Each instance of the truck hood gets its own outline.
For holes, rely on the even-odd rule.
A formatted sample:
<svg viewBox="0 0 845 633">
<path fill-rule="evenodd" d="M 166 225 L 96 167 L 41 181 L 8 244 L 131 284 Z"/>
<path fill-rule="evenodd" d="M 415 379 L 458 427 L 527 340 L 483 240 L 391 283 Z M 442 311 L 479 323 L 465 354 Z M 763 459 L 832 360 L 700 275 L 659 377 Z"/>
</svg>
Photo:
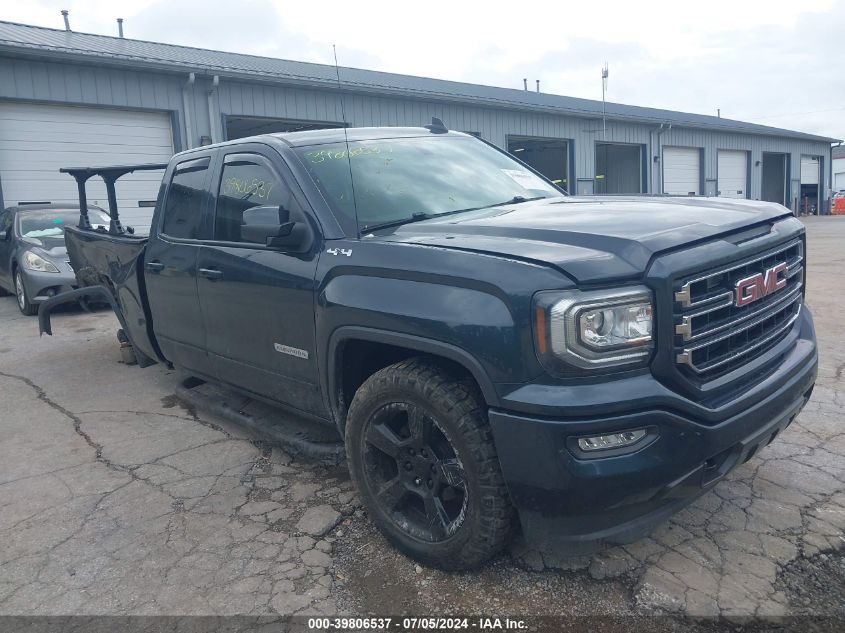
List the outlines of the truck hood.
<svg viewBox="0 0 845 633">
<path fill-rule="evenodd" d="M 392 233 L 378 238 L 388 241 L 464 250 L 534 261 L 554 266 L 580 282 L 640 277 L 651 259 L 656 254 L 789 216 L 791 211 L 778 204 L 745 200 L 728 200 L 716 198 L 656 198 L 615 197 L 570 197 L 541 200 L 436 218 L 401 226 Z"/>
</svg>

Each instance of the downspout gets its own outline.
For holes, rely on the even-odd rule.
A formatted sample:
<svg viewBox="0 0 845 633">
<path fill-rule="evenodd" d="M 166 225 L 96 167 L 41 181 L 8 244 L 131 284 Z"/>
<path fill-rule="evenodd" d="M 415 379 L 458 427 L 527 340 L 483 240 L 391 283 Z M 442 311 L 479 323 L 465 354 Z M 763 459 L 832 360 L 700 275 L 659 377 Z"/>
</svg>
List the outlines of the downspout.
<svg viewBox="0 0 845 633">
<path fill-rule="evenodd" d="M 663 177 L 662 154 L 662 148 L 660 138 L 662 134 L 671 130 L 673 124 L 667 124 L 661 123 L 659 127 L 655 130 L 656 136 L 656 147 L 654 148 L 659 161 L 659 167 L 656 180 L 657 180 L 657 193 L 663 195 Z M 654 160 L 652 157 L 652 169 L 654 165 Z M 652 183 L 654 183 L 655 178 L 652 178 Z"/>
<path fill-rule="evenodd" d="M 209 121 L 210 132 L 212 143 L 216 143 L 220 140 L 217 134 L 217 125 L 218 121 L 214 114 L 215 110 L 214 105 L 214 96 L 219 85 L 219 75 L 214 75 L 211 86 L 207 93 L 207 101 Z"/>
<path fill-rule="evenodd" d="M 193 87 L 196 77 L 194 72 L 189 73 L 187 81 L 182 89 L 183 105 L 186 133 L 185 149 L 190 149 L 194 147 L 193 138 L 194 137 L 192 116 L 191 115 L 189 105 L 188 90 Z"/>
</svg>

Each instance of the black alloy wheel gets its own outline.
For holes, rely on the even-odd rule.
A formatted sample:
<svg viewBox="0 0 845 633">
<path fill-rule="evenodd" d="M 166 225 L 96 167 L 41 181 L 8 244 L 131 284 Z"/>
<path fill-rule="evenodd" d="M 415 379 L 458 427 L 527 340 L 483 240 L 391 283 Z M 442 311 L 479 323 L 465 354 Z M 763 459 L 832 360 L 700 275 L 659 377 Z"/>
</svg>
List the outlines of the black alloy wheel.
<svg viewBox="0 0 845 633">
<path fill-rule="evenodd" d="M 372 490 L 394 522 L 410 535 L 426 541 L 437 542 L 447 539 L 459 529 L 465 517 L 467 498 L 466 482 L 463 466 L 442 429 L 421 407 L 405 402 L 395 402 L 382 407 L 372 415 L 367 424 L 365 434 L 364 473 L 367 487 Z"/>
<path fill-rule="evenodd" d="M 484 403 L 477 389 L 466 376 L 457 375 L 431 360 L 412 358 L 377 371 L 360 386 L 351 402 L 346 422 L 346 447 L 350 471 L 370 518 L 394 546 L 419 562 L 446 570 L 470 569 L 481 565 L 500 551 L 509 540 L 514 522 L 514 513 L 501 471 Z"/>
</svg>

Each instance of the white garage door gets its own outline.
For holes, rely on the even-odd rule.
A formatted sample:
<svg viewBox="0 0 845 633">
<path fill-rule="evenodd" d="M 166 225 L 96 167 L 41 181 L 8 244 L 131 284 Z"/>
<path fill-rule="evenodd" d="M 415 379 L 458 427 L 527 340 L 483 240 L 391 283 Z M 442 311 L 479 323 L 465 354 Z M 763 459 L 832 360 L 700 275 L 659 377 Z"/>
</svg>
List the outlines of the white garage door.
<svg viewBox="0 0 845 633">
<path fill-rule="evenodd" d="M 802 156 L 801 159 L 801 185 L 815 185 L 819 184 L 820 163 L 818 157 Z"/>
<path fill-rule="evenodd" d="M 101 166 L 167 162 L 173 153 L 170 116 L 166 113 L 74 106 L 0 102 L 0 173 L 4 202 L 8 206 L 26 202 L 78 203 L 77 183 L 71 176 L 57 172 L 60 167 Z M 133 226 L 141 233 L 148 230 L 153 209 L 142 204 L 156 199 L 162 174 L 161 170 L 127 175 L 117 181 L 118 206 L 123 224 Z M 86 184 L 89 203 L 108 208 L 105 187 L 100 177 L 94 177 Z"/>
<path fill-rule="evenodd" d="M 700 195 L 700 150 L 696 148 L 674 147 L 663 147 L 663 192 L 672 195 Z"/>
<path fill-rule="evenodd" d="M 748 152 L 739 150 L 718 150 L 717 176 L 718 180 L 718 196 L 732 198 L 748 198 L 747 188 L 748 178 Z"/>
</svg>

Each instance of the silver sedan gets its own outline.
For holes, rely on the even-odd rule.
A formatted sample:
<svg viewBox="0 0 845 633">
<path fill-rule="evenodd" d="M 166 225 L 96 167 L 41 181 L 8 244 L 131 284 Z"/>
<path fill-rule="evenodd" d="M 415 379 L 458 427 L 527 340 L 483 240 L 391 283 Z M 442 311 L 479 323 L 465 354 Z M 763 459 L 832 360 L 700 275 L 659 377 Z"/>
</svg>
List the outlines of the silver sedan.
<svg viewBox="0 0 845 633">
<path fill-rule="evenodd" d="M 77 284 L 76 276 L 68 260 L 64 237 L 64 227 L 70 224 L 77 224 L 79 219 L 78 206 L 53 204 L 10 207 L 0 213 L 0 291 L 4 290 L 15 294 L 21 312 L 26 315 L 36 315 L 40 303 L 56 294 L 75 288 Z M 89 209 L 89 217 L 93 226 L 103 226 L 106 230 L 109 225 L 109 216 L 101 209 L 93 207 Z"/>
</svg>

